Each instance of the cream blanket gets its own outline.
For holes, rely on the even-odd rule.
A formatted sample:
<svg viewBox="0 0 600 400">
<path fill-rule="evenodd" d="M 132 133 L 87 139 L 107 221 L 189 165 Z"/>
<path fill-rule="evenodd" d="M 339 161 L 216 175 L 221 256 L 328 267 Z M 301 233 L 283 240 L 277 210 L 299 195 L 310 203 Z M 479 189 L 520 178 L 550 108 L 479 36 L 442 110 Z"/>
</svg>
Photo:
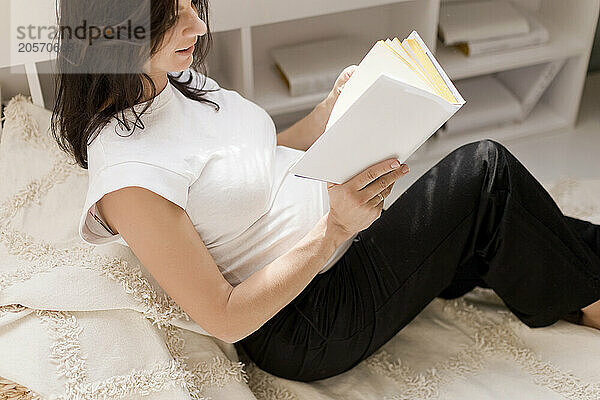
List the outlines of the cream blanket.
<svg viewBox="0 0 600 400">
<path fill-rule="evenodd" d="M 266 374 L 251 363 L 241 364 L 233 346 L 197 333 L 198 327 L 161 289 L 128 248 L 115 244 L 99 247 L 87 246 L 77 238 L 76 228 L 87 185 L 87 172 L 71 164 L 54 146 L 47 130 L 49 116 L 20 97 L 10 103 L 0 149 L 0 336 L 0 376 L 29 387 L 42 398 L 65 399 L 204 399 L 517 399 L 600 399 L 600 332 L 561 321 L 549 328 L 529 329 L 512 316 L 490 290 L 477 290 L 455 301 L 435 300 L 409 325 L 371 357 L 344 375 L 309 384 L 284 380 Z M 600 180 L 577 181 L 567 178 L 546 186 L 566 214 L 600 223 Z"/>
</svg>

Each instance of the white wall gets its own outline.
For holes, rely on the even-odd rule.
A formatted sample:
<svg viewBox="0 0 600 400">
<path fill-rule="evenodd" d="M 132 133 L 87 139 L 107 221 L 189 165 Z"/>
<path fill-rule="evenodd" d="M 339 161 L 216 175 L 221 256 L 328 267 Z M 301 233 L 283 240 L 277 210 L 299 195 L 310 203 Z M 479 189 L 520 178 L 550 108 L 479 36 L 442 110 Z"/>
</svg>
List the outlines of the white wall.
<svg viewBox="0 0 600 400">
<path fill-rule="evenodd" d="M 13 17 L 15 13 L 21 15 L 19 25 L 31 24 L 37 26 L 47 26 L 56 22 L 55 9 L 56 0 L 0 0 L 0 84 L 2 88 L 3 101 L 5 102 L 18 93 L 29 95 L 29 89 L 23 67 L 13 68 L 8 66 L 21 62 L 15 62 L 15 58 L 11 50 L 11 40 L 16 39 L 16 21 Z M 51 86 L 51 76 L 41 78 L 45 98 L 53 98 Z M 29 61 L 47 60 L 49 55 L 42 53 L 31 53 L 27 55 Z M 49 62 L 41 63 L 42 68 L 48 69 Z M 20 7 L 15 9 L 15 4 Z"/>
</svg>

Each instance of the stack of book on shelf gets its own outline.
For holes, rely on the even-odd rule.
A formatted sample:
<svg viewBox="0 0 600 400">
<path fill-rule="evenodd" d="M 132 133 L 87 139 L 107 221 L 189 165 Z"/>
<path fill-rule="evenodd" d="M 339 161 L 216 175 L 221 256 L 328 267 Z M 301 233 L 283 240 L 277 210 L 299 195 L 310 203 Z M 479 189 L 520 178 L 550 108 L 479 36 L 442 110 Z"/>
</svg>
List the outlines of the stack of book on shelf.
<svg viewBox="0 0 600 400">
<path fill-rule="evenodd" d="M 563 59 L 541 64 L 463 80 L 456 82 L 456 87 L 463 96 L 467 103 L 453 118 L 446 122 L 445 126 L 438 133 L 442 135 L 502 125 L 508 123 L 516 123 L 524 121 L 531 113 L 566 61 Z"/>
<path fill-rule="evenodd" d="M 337 37 L 324 40 L 307 42 L 277 47 L 269 51 L 279 72 L 289 91 L 290 96 L 298 96 L 330 91 L 338 76 L 348 65 L 355 64 L 357 59 L 367 51 L 372 44 L 349 37 Z"/>
<path fill-rule="evenodd" d="M 479 1 L 456 2 L 443 2 L 440 9 L 439 36 L 445 46 L 456 46 L 468 56 L 491 53 L 518 48 L 543 44 L 549 40 L 549 33 L 532 11 L 518 6 L 506 0 L 477 0 Z"/>
</svg>

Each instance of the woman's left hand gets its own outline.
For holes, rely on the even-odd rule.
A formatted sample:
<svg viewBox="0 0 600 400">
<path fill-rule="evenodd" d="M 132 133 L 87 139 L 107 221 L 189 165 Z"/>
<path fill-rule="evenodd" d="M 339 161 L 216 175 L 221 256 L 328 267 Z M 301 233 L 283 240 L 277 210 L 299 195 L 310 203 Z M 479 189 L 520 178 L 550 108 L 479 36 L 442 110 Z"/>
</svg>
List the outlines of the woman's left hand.
<svg viewBox="0 0 600 400">
<path fill-rule="evenodd" d="M 336 80 L 333 88 L 326 98 L 322 101 L 305 117 L 289 128 L 277 135 L 277 144 L 306 151 L 324 132 L 335 104 L 344 86 L 356 69 L 357 65 L 350 65 L 343 70 Z"/>
<path fill-rule="evenodd" d="M 356 65 L 350 65 L 343 70 L 336 80 L 333 88 L 325 100 L 322 101 L 314 110 L 316 120 L 320 129 L 319 130 L 319 135 L 323 133 L 327 124 L 334 106 L 345 84 L 350 78 L 358 66 Z"/>
</svg>

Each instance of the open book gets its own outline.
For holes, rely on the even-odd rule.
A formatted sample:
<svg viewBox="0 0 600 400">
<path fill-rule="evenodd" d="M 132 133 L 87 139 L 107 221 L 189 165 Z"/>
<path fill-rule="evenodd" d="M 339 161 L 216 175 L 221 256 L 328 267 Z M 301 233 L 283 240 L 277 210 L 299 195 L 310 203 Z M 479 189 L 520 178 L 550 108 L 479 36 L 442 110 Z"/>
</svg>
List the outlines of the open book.
<svg viewBox="0 0 600 400">
<path fill-rule="evenodd" d="M 465 103 L 463 99 L 418 34 L 414 31 L 401 42 L 397 38 L 378 41 L 363 59 L 345 85 L 333 109 L 324 133 L 290 167 L 290 172 L 298 176 L 341 184 L 372 165 L 388 158 L 396 158 L 403 163 Z"/>
</svg>

